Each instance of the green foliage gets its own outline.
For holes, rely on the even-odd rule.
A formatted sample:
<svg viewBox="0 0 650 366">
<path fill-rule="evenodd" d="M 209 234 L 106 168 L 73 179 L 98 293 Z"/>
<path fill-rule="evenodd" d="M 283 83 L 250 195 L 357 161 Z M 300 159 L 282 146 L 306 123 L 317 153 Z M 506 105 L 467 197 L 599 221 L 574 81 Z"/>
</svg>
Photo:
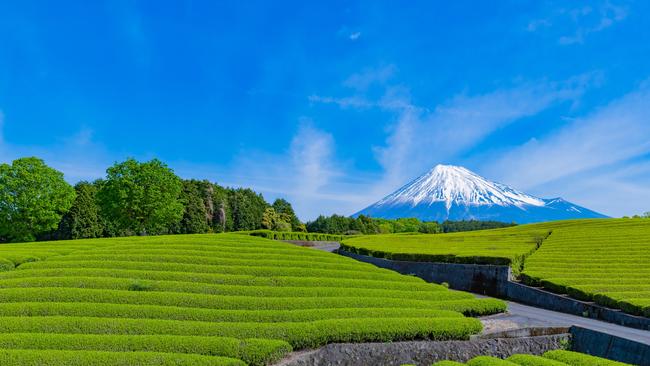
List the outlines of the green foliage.
<svg viewBox="0 0 650 366">
<path fill-rule="evenodd" d="M 95 185 L 87 182 L 81 182 L 75 185 L 76 197 L 69 211 L 63 216 L 56 234 L 54 235 L 59 239 L 73 239 L 94 238 L 101 237 L 104 231 L 104 226 L 100 214 L 100 210 L 96 198 L 97 189 Z"/>
<path fill-rule="evenodd" d="M 42 160 L 34 157 L 15 159 L 11 165 L 5 164 L 0 164 L 0 240 L 13 241 L 33 241 L 40 235 L 56 228 L 62 217 L 71 207 L 75 198 L 75 191 L 63 178 L 62 173 L 45 165 Z"/>
<path fill-rule="evenodd" d="M 223 337 L 182 336 L 160 335 L 112 335 L 90 334 L 54 334 L 48 333 L 10 334 L 0 334 L 0 349 L 23 349 L 27 348 L 37 350 L 99 351 L 122 352 L 160 352 L 178 354 L 192 354 L 208 356 L 218 356 L 239 359 L 253 366 L 263 366 L 270 360 L 276 360 L 291 351 L 291 346 L 286 342 L 278 340 L 262 339 L 242 339 Z"/>
<path fill-rule="evenodd" d="M 391 219 L 371 218 L 360 214 L 357 218 L 334 215 L 328 217 L 320 215 L 316 220 L 307 223 L 307 230 L 310 232 L 317 232 L 335 234 L 347 234 L 351 233 L 360 234 L 418 233 L 424 233 L 429 234 L 479 230 L 508 227 L 516 225 L 512 224 L 493 221 L 446 221 L 441 224 L 434 222 L 422 222 L 415 218 L 405 218 Z"/>
<path fill-rule="evenodd" d="M 650 235 L 650 221 L 644 220 L 614 219 L 601 219 L 597 220 L 585 220 L 563 221 L 554 224 L 553 232 L 538 250 L 526 259 L 522 278 L 529 284 L 542 286 L 551 291 L 568 294 L 575 298 L 588 301 L 593 301 L 604 306 L 618 308 L 632 314 L 650 316 L 650 270 L 648 266 L 650 259 L 650 243 L 647 239 Z"/>
<path fill-rule="evenodd" d="M 210 183 L 196 180 L 182 180 L 182 189 L 180 199 L 184 206 L 183 217 L 173 232 L 178 233 L 188 234 L 205 233 L 210 231 L 211 227 L 213 213 L 209 211 L 211 207 L 210 187 Z"/>
<path fill-rule="evenodd" d="M 208 356 L 147 352 L 119 352 L 83 351 L 37 350 L 27 349 L 25 350 L 0 350 L 0 363 L 4 366 L 139 366 L 143 365 L 156 366 L 246 366 L 243 361 L 229 358 Z"/>
<path fill-rule="evenodd" d="M 284 221 L 290 225 L 289 230 L 278 230 L 281 231 L 307 231 L 302 229 L 303 225 L 298 218 L 295 213 L 291 204 L 287 200 L 279 198 L 273 202 L 272 207 L 279 216 L 280 214 Z"/>
<path fill-rule="evenodd" d="M 175 360 L 196 360 L 199 366 L 208 355 L 214 361 L 238 359 L 252 365 L 265 365 L 279 359 L 292 349 L 311 348 L 334 342 L 382 342 L 419 339 L 445 340 L 467 339 L 481 330 L 480 321 L 462 315 L 486 315 L 505 310 L 505 303 L 495 299 L 479 299 L 470 294 L 446 289 L 411 276 L 405 276 L 337 255 L 249 235 L 235 234 L 205 234 L 97 239 L 0 245 L 0 259 L 12 265 L 20 263 L 20 270 L 0 271 L 0 355 L 19 349 L 29 349 L 40 355 L 54 349 L 61 353 L 51 359 L 66 365 L 71 359 L 86 360 L 84 354 L 98 354 L 114 352 L 122 364 L 154 365 Z M 7 363 L 31 362 L 31 355 L 15 354 Z M 120 359 L 127 353 L 135 359 Z"/>
<path fill-rule="evenodd" d="M 261 195 L 256 193 L 250 189 L 239 188 L 230 191 L 228 196 L 230 211 L 232 214 L 232 226 L 231 230 L 235 231 L 250 230 L 256 230 L 262 228 L 262 220 L 265 211 L 268 205 Z"/>
<path fill-rule="evenodd" d="M 23 158 L 15 161 L 12 166 L 4 164 L 0 167 L 0 241 L 21 241 L 150 235 L 170 233 L 183 234 L 253 230 L 264 228 L 276 231 L 291 231 L 306 232 L 306 227 L 298 219 L 290 203 L 283 199 L 277 199 L 271 207 L 261 195 L 249 189 L 239 189 L 226 188 L 204 180 L 181 180 L 163 163 L 156 159 L 141 163 L 132 158 L 108 168 L 106 179 L 100 179 L 93 183 L 79 182 L 73 190 L 62 178 L 62 174 L 46 166 L 38 158 Z"/>
<path fill-rule="evenodd" d="M 479 356 L 474 358 L 466 363 L 469 366 L 517 366 L 517 364 L 497 358 L 488 356 Z"/>
<path fill-rule="evenodd" d="M 597 357 L 570 351 L 560 350 L 546 352 L 544 355 L 545 358 L 561 362 L 573 366 L 630 366 L 630 365 Z"/>
<path fill-rule="evenodd" d="M 399 234 L 364 236 L 344 239 L 342 243 L 342 249 L 350 252 L 377 257 L 398 260 L 461 263 L 492 264 L 497 265 L 512 265 L 513 269 L 518 270 L 525 257 L 534 251 L 537 247 L 537 238 L 548 236 L 549 229 L 530 226 L 520 226 L 512 228 L 444 234 L 424 235 L 411 235 Z"/>
<path fill-rule="evenodd" d="M 461 232 L 479 230 L 483 230 L 509 227 L 516 226 L 516 223 L 507 223 L 496 221 L 482 221 L 474 220 L 452 221 L 447 220 L 440 224 L 441 228 L 441 232 L 447 233 L 456 232 Z"/>
<path fill-rule="evenodd" d="M 158 234 L 167 232 L 169 227 L 179 222 L 183 216 L 183 205 L 179 199 L 182 187 L 181 180 L 163 163 L 156 159 L 141 164 L 132 158 L 107 169 L 107 178 L 101 186 L 98 195 L 102 209 L 120 230 L 127 230 L 133 233 L 142 234 Z"/>
<path fill-rule="evenodd" d="M 285 240 L 308 241 L 340 241 L 347 237 L 343 235 L 337 235 L 317 233 L 295 232 L 272 231 L 270 230 L 253 230 L 255 231 L 242 232 L 249 234 L 253 236 L 257 236 L 275 240 Z"/>
<path fill-rule="evenodd" d="M 495 357 L 485 356 L 479 356 L 472 359 L 465 364 L 469 366 L 529 366 L 628 366 L 632 366 L 626 364 L 588 355 L 569 351 L 558 350 L 554 351 L 550 351 L 541 356 L 518 354 L 513 355 L 504 360 Z M 443 361 L 432 364 L 432 366 L 448 366 L 463 365 L 462 363 L 451 361 Z"/>
<path fill-rule="evenodd" d="M 281 232 L 290 232 L 292 228 L 291 221 L 291 217 L 287 214 L 283 213 L 279 213 L 272 207 L 267 207 L 264 212 L 262 219 L 262 228 L 264 229 L 273 230 Z"/>
<path fill-rule="evenodd" d="M 506 359 L 509 361 L 522 366 L 568 366 L 564 363 L 560 362 L 539 356 L 531 355 L 520 354 L 516 354 L 509 357 Z"/>
</svg>

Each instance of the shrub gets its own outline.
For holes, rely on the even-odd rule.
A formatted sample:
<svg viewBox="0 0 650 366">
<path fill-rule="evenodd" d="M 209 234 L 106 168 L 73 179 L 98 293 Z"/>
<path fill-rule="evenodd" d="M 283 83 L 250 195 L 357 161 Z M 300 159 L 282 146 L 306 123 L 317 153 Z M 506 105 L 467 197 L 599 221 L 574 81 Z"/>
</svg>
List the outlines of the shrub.
<svg viewBox="0 0 650 366">
<path fill-rule="evenodd" d="M 574 366 L 630 366 L 624 363 L 609 360 L 580 353 L 562 350 L 548 351 L 544 355 L 545 358 L 565 363 Z"/>
<path fill-rule="evenodd" d="M 118 352 L 84 351 L 38 350 L 0 350 L 0 363 L 4 366 L 138 366 L 142 365 L 157 366 L 245 366 L 246 364 L 242 361 L 230 358 L 208 356 L 147 352 Z"/>
<path fill-rule="evenodd" d="M 485 356 L 481 356 L 474 358 L 467 363 L 468 366 L 517 366 L 517 364 L 512 362 L 493 357 Z"/>
</svg>

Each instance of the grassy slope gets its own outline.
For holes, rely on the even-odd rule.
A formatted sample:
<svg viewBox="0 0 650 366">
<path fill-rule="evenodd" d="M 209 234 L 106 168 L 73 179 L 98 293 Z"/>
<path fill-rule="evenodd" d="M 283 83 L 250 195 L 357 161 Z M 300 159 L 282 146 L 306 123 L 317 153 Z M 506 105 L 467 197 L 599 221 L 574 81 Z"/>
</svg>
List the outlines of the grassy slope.
<svg viewBox="0 0 650 366">
<path fill-rule="evenodd" d="M 423 235 L 387 235 L 352 238 L 344 241 L 344 249 L 363 254 L 393 259 L 489 264 L 511 264 L 516 273 L 523 267 L 522 278 L 528 283 L 543 286 L 552 291 L 567 293 L 578 298 L 597 302 L 606 306 L 617 307 L 634 314 L 650 316 L 650 220 L 630 219 L 593 219 L 589 220 L 571 220 L 525 225 L 510 228 L 447 234 Z M 545 239 L 536 251 L 536 242 L 550 232 L 553 233 Z"/>
<path fill-rule="evenodd" d="M 401 260 L 432 261 L 458 263 L 467 263 L 513 265 L 517 269 L 524 257 L 533 252 L 549 233 L 550 228 L 528 225 L 516 227 L 444 234 L 432 234 L 428 235 L 414 234 L 410 235 L 396 234 L 365 236 L 343 240 L 343 249 L 362 254 L 391 259 Z"/>
<path fill-rule="evenodd" d="M 579 225 L 565 226 L 553 229 L 553 233 L 536 252 L 526 260 L 523 275 L 524 280 L 532 284 L 539 284 L 553 291 L 569 294 L 580 299 L 595 301 L 605 306 L 616 307 L 635 314 L 650 316 L 650 220 L 612 219 L 608 220 L 587 221 Z"/>
<path fill-rule="evenodd" d="M 101 239 L 2 245 L 0 251 L 0 365 L 39 364 L 75 365 L 80 364 L 159 365 L 215 365 L 264 364 L 280 357 L 292 349 L 315 347 L 332 342 L 386 341 L 416 339 L 465 339 L 482 329 L 479 321 L 462 315 L 486 314 L 503 311 L 504 303 L 491 299 L 476 299 L 470 294 L 459 292 L 332 254 L 244 235 L 221 234 Z"/>
</svg>

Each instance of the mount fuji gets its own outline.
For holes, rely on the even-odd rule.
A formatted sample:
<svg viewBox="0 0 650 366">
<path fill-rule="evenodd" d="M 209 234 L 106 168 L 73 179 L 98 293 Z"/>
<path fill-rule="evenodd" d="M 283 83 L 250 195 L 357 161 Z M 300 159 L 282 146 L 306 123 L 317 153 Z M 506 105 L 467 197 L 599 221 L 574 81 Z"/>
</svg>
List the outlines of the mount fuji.
<svg viewBox="0 0 650 366">
<path fill-rule="evenodd" d="M 468 220 L 489 220 L 505 222 L 527 223 L 578 218 L 603 218 L 607 216 L 577 205 L 559 198 L 545 199 L 526 194 L 503 184 L 491 181 L 476 174 L 463 167 L 448 165 L 438 165 L 431 170 L 379 201 L 353 215 L 355 217 L 363 214 L 370 217 L 390 219 L 408 217 L 415 217 L 423 221 Z"/>
</svg>

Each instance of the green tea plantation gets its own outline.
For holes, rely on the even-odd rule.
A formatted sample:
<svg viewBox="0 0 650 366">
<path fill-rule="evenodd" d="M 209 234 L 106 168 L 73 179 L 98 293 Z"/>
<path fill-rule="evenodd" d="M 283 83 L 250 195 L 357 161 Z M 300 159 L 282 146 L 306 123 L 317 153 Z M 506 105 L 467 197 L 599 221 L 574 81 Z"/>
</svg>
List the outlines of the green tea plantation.
<svg viewBox="0 0 650 366">
<path fill-rule="evenodd" d="M 252 236 L 232 234 L 116 238 L 0 245 L 0 365 L 265 365 L 281 358 L 292 350 L 317 347 L 332 342 L 390 341 L 420 339 L 442 340 L 465 339 L 481 331 L 481 322 L 469 317 L 504 311 L 505 303 L 494 299 L 477 299 L 471 294 L 455 291 L 333 254 Z"/>
<path fill-rule="evenodd" d="M 553 228 L 552 233 L 543 243 L 539 249 L 525 260 L 523 279 L 530 284 L 542 286 L 552 291 L 569 294 L 573 297 L 621 309 L 632 314 L 650 316 L 650 219 L 611 219 L 609 220 L 593 220 L 573 221 Z"/>
<path fill-rule="evenodd" d="M 593 219 L 589 220 L 570 220 L 517 226 L 509 228 L 448 234 L 422 235 L 387 235 L 365 236 L 343 240 L 343 250 L 387 259 L 440 262 L 511 265 L 514 273 L 519 274 L 522 280 L 531 285 L 542 286 L 551 291 L 568 294 L 578 299 L 597 302 L 602 305 L 621 309 L 629 313 L 650 317 L 650 219 Z"/>
</svg>

